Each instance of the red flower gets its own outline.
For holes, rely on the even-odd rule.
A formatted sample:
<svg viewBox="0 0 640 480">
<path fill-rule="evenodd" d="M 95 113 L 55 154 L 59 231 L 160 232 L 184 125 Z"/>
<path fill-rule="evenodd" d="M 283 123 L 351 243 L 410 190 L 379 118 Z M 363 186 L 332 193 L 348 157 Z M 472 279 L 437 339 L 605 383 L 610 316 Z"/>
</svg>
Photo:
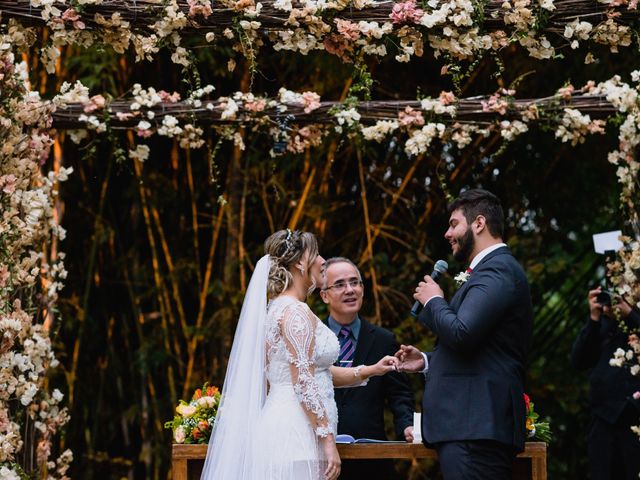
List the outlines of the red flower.
<svg viewBox="0 0 640 480">
<path fill-rule="evenodd" d="M 524 398 L 526 409 L 527 416 L 530 412 L 530 400 L 529 396 L 525 393 L 523 394 Z"/>
</svg>

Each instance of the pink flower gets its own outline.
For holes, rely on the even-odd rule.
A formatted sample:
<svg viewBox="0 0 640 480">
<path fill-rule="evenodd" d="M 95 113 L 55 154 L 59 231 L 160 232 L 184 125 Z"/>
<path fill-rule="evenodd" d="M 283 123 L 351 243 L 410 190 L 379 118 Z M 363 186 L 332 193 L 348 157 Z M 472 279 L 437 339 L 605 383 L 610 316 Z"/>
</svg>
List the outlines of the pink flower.
<svg viewBox="0 0 640 480">
<path fill-rule="evenodd" d="M 106 102 L 105 98 L 101 95 L 96 95 L 91 97 L 88 103 L 84 104 L 83 109 L 85 113 L 89 113 L 94 111 L 98 109 L 104 109 Z"/>
<path fill-rule="evenodd" d="M 181 100 L 180 99 L 180 95 L 177 91 L 171 94 L 163 90 L 161 90 L 157 92 L 161 99 L 166 102 L 172 103 L 176 103 Z"/>
<path fill-rule="evenodd" d="M 153 135 L 153 133 L 151 129 L 140 129 L 137 131 L 137 135 L 142 138 L 147 138 Z"/>
<path fill-rule="evenodd" d="M 410 125 L 420 126 L 424 125 L 425 122 L 421 112 L 416 110 L 409 106 L 407 106 L 404 111 L 399 113 L 398 118 L 401 126 L 412 126 Z"/>
<path fill-rule="evenodd" d="M 335 55 L 339 58 L 345 63 L 352 63 L 352 60 L 349 56 L 353 48 L 351 44 L 341 35 L 340 35 L 334 33 L 329 36 L 325 38 L 323 43 L 326 51 L 331 54 Z"/>
<path fill-rule="evenodd" d="M 338 32 L 348 40 L 355 41 L 360 37 L 360 31 L 357 24 L 348 20 L 336 19 L 335 22 L 336 23 Z"/>
<path fill-rule="evenodd" d="M 267 103 L 265 99 L 257 99 L 255 100 L 246 102 L 244 106 L 246 110 L 256 113 L 258 112 L 262 112 L 265 108 Z"/>
<path fill-rule="evenodd" d="M 574 87 L 572 85 L 568 85 L 568 86 L 560 88 L 557 93 L 564 99 L 566 100 L 570 99 L 574 91 Z"/>
<path fill-rule="evenodd" d="M 640 400 L 640 391 L 635 391 L 637 392 L 633 393 L 633 398 L 636 400 Z"/>
<path fill-rule="evenodd" d="M 79 16 L 74 8 L 68 8 L 68 9 L 64 11 L 61 18 L 65 21 L 73 22 L 78 21 L 80 17 Z"/>
<path fill-rule="evenodd" d="M 204 4 L 198 0 L 188 0 L 189 10 L 189 16 L 201 15 L 205 18 L 207 18 L 212 14 L 212 10 L 211 5 L 208 1 Z"/>
<path fill-rule="evenodd" d="M 302 93 L 303 103 L 305 113 L 309 113 L 314 110 L 320 107 L 320 97 L 317 93 L 308 91 Z"/>
<path fill-rule="evenodd" d="M 410 23 L 419 23 L 424 15 L 424 11 L 422 9 L 416 8 L 416 0 L 408 0 L 408 1 L 394 4 L 390 17 L 395 24 Z"/>
<path fill-rule="evenodd" d="M 0 177 L 0 187 L 4 193 L 10 194 L 14 192 L 17 184 L 17 180 L 18 180 L 16 176 L 12 174 L 7 174 L 9 175 L 4 175 Z"/>
<path fill-rule="evenodd" d="M 440 94 L 439 99 L 442 104 L 446 106 L 451 104 L 455 102 L 456 98 L 454 94 L 452 92 L 448 92 L 442 91 Z"/>
</svg>

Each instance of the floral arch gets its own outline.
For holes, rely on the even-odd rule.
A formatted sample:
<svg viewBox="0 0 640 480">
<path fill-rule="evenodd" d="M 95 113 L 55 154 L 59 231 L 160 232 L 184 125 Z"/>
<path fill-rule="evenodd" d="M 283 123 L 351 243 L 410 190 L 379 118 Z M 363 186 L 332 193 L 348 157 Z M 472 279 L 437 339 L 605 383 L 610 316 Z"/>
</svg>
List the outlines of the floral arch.
<svg viewBox="0 0 640 480">
<path fill-rule="evenodd" d="M 551 130 L 558 142 L 577 145 L 608 130 L 617 132 L 619 146 L 609 153 L 608 161 L 617 167 L 621 208 L 632 236 L 627 236 L 612 274 L 636 303 L 640 301 L 640 258 L 638 210 L 638 146 L 640 142 L 640 69 L 623 79 L 618 76 L 580 86 L 560 85 L 552 96 L 530 99 L 518 98 L 517 88 L 503 87 L 480 97 L 453 93 L 483 55 L 495 57 L 498 71 L 504 68 L 499 59 L 500 50 L 511 46 L 536 59 L 548 59 L 576 49 L 604 46 L 612 51 L 638 47 L 637 1 L 598 2 L 579 0 L 488 2 L 479 6 L 465 0 L 445 2 L 331 1 L 312 2 L 229 0 L 212 4 L 209 0 L 72 0 L 0 0 L 2 39 L 0 43 L 0 118 L 2 145 L 0 156 L 0 299 L 0 333 L 0 478 L 21 478 L 43 472 L 50 478 L 65 478 L 72 455 L 69 449 L 59 449 L 53 440 L 69 417 L 61 391 L 49 387 L 48 372 L 58 365 L 50 339 L 56 313 L 56 303 L 67 274 L 59 243 L 65 236 L 57 201 L 60 185 L 74 172 L 57 162 L 49 162 L 53 149 L 60 148 L 59 131 L 82 145 L 97 137 L 127 131 L 127 146 L 120 155 L 137 170 L 150 158 L 149 137 L 166 137 L 186 151 L 205 149 L 215 176 L 219 143 L 229 141 L 240 156 L 247 135 L 260 135 L 271 159 L 290 154 L 302 154 L 327 142 L 382 145 L 401 144 L 406 158 L 419 158 L 438 148 L 459 153 L 497 137 L 504 145 L 534 129 Z M 214 86 L 201 84 L 192 49 L 204 45 L 239 52 L 249 66 L 251 84 L 262 48 L 306 54 L 320 49 L 353 66 L 355 82 L 341 100 L 324 100 L 316 91 L 294 91 L 283 87 L 273 96 L 261 95 L 248 89 L 216 97 Z M 37 51 L 48 73 L 56 73 L 63 49 L 100 45 L 121 54 L 131 50 L 137 60 L 152 60 L 165 51 L 191 82 L 186 95 L 134 84 L 126 97 L 112 98 L 78 83 L 62 83 L 57 95 L 47 100 L 31 88 L 29 65 L 36 56 L 37 31 L 46 34 Z M 442 59 L 443 71 L 452 77 L 454 88 L 433 97 L 416 95 L 417 99 L 371 100 L 372 79 L 367 60 L 392 56 L 400 64 L 423 55 L 426 49 Z M 214 131 L 218 142 L 214 147 L 206 141 L 207 131 Z M 598 60 L 589 49 L 584 60 L 587 64 Z M 193 369 L 188 370 L 185 390 L 192 382 Z M 365 190 L 364 172 L 360 161 L 360 177 Z M 231 57 L 228 68 L 233 71 L 237 62 Z M 226 198 L 222 192 L 217 200 L 224 205 Z"/>
</svg>

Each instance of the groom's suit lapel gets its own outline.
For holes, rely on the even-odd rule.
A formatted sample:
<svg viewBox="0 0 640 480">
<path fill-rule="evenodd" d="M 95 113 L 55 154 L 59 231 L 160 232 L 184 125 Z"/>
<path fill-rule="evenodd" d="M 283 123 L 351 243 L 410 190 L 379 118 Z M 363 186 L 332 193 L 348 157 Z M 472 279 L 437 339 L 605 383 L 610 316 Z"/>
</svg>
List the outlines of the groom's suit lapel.
<svg viewBox="0 0 640 480">
<path fill-rule="evenodd" d="M 481 270 L 484 265 L 494 257 L 501 254 L 510 253 L 509 247 L 501 247 L 494 250 L 485 256 L 474 269 L 471 273 L 467 281 L 461 285 L 452 298 L 450 305 L 457 312 L 465 296 L 467 291 L 473 284 L 474 276 L 474 272 Z"/>
</svg>

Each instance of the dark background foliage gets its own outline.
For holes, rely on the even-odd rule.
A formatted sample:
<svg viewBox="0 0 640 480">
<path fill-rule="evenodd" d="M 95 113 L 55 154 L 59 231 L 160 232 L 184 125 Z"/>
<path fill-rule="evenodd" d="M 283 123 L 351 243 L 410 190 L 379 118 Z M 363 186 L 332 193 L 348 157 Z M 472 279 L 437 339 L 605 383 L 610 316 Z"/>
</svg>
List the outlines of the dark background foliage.
<svg viewBox="0 0 640 480">
<path fill-rule="evenodd" d="M 365 316 L 396 332 L 398 339 L 427 349 L 435 339 L 408 315 L 414 285 L 438 257 L 452 260 L 443 234 L 446 227 L 446 194 L 457 195 L 462 189 L 482 186 L 501 197 L 507 216 L 507 240 L 529 275 L 535 308 L 535 333 L 526 387 L 541 414 L 550 419 L 555 438 L 549 449 L 549 478 L 580 478 L 586 476 L 586 432 L 588 423 L 586 376 L 571 370 L 568 359 L 572 341 L 587 316 L 586 290 L 598 281 L 601 259 L 592 252 L 591 234 L 623 227 L 614 168 L 605 155 L 617 145 L 615 131 L 576 147 L 559 143 L 549 129 L 532 129 L 504 150 L 495 136 L 459 152 L 451 146 L 435 146 L 426 156 L 406 158 L 401 138 L 380 146 L 330 139 L 311 152 L 272 159 L 266 154 L 272 145 L 263 137 L 246 131 L 244 153 L 225 143 L 212 162 L 202 150 L 186 153 L 167 140 L 151 138 L 152 156 L 140 169 L 128 161 L 118 161 L 117 151 L 131 140 L 124 131 L 96 140 L 90 147 L 77 148 L 62 136 L 62 163 L 75 169 L 61 196 L 69 277 L 62 295 L 56 343 L 64 369 L 56 380 L 67 393 L 72 419 L 63 442 L 74 450 L 73 478 L 168 478 L 171 434 L 163 429 L 179 398 L 187 398 L 203 381 L 221 385 L 243 293 L 255 262 L 262 254 L 262 242 L 272 231 L 289 226 L 316 232 L 323 256 L 344 255 L 357 261 L 364 275 L 366 288 Z M 589 79 L 600 81 L 630 71 L 636 51 L 613 55 L 602 49 L 598 64 L 583 65 L 584 51 L 565 51 L 566 58 L 536 62 L 514 47 L 501 52 L 502 72 L 493 58 L 484 58 L 460 84 L 460 96 L 486 94 L 518 82 L 518 98 L 547 96 L 569 81 L 580 87 Z M 65 51 L 56 76 L 44 76 L 35 55 L 30 57 L 34 86 L 44 93 L 55 91 L 63 80 L 81 79 L 93 92 L 124 96 L 136 81 L 146 87 L 187 92 L 184 73 L 163 54 L 152 63 L 134 64 L 131 58 L 97 48 Z M 260 53 L 252 91 L 273 94 L 282 86 L 298 91 L 315 90 L 326 100 L 342 98 L 353 80 L 353 68 L 322 52 L 304 56 L 266 51 Z M 409 99 L 455 88 L 450 78 L 439 74 L 444 63 L 429 55 L 406 64 L 370 62 L 374 99 Z M 213 83 L 218 96 L 249 88 L 247 64 L 241 58 L 234 73 L 227 70 L 228 51 L 197 48 L 198 67 L 203 83 Z M 431 478 L 431 466 L 413 466 L 412 478 Z M 321 318 L 327 312 L 316 294 L 309 301 Z M 413 378 L 418 406 L 421 394 L 420 378 Z M 211 147 L 218 140 L 214 132 L 206 133 Z M 401 464 L 401 477 L 409 474 L 410 465 Z M 444 281 L 449 294 L 455 289 L 450 278 Z M 450 261 L 450 272 L 465 268 Z M 221 194 L 228 203 L 223 207 L 217 200 Z"/>
</svg>

